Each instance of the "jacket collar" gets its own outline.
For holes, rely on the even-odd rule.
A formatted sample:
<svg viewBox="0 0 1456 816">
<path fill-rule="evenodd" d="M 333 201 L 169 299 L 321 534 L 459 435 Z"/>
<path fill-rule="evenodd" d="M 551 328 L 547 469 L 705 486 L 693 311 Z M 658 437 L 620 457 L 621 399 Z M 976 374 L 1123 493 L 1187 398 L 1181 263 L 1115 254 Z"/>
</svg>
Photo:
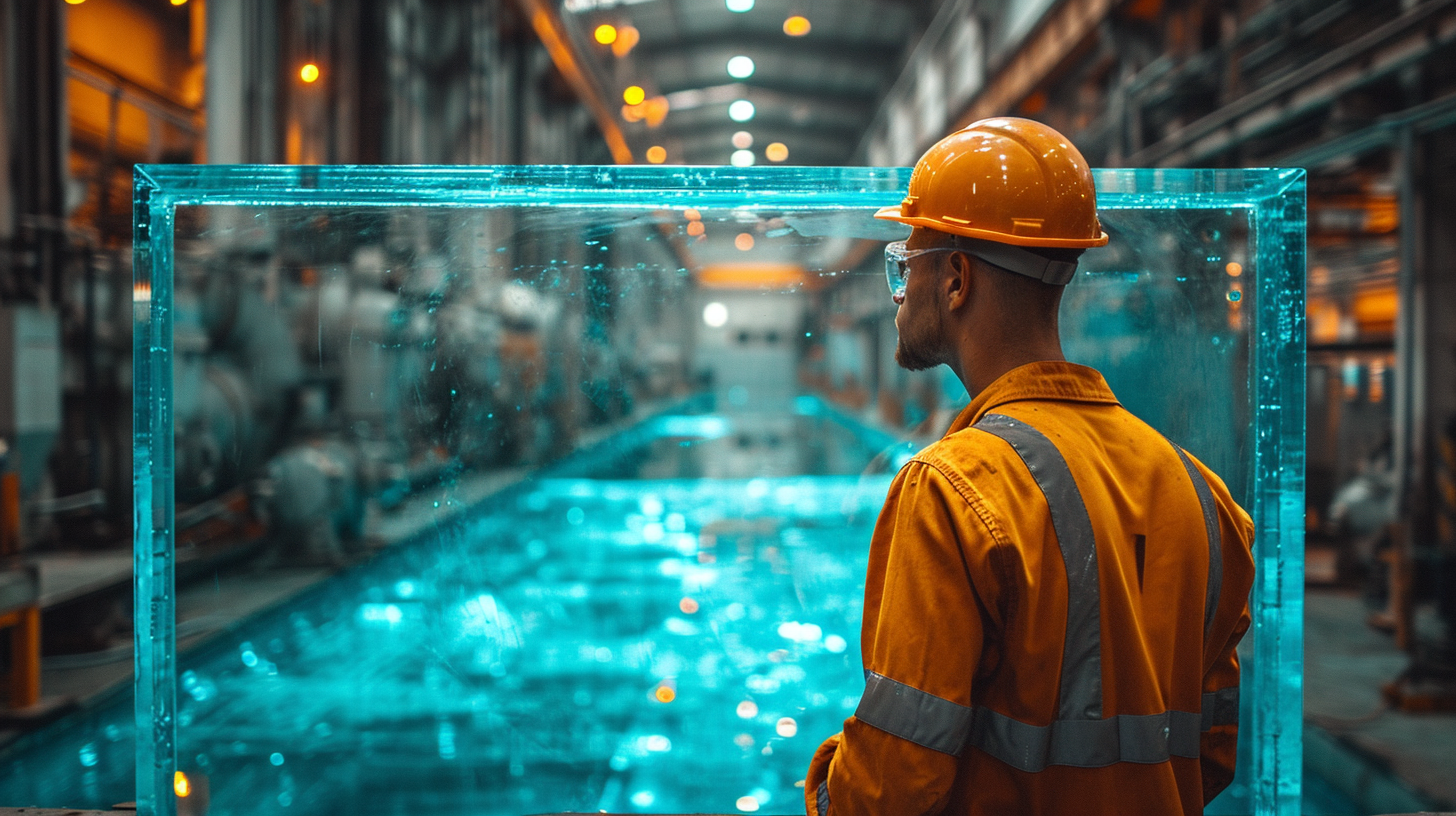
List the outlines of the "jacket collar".
<svg viewBox="0 0 1456 816">
<path fill-rule="evenodd" d="M 1067 362 L 1042 361 L 1023 365 L 1004 374 L 978 394 L 962 411 L 946 432 L 947 436 L 968 428 L 994 409 L 1008 403 L 1027 400 L 1050 400 L 1108 404 L 1118 404 L 1117 399 L 1101 374 L 1089 367 Z"/>
</svg>

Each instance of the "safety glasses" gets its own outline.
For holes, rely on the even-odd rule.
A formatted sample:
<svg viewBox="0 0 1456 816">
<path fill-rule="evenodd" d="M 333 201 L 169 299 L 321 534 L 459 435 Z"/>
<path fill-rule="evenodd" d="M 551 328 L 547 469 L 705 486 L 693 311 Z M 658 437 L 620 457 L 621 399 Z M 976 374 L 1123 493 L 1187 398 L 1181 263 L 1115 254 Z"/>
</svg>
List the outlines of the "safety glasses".
<svg viewBox="0 0 1456 816">
<path fill-rule="evenodd" d="M 929 253 L 955 251 L 966 251 L 959 247 L 935 247 L 913 250 L 906 249 L 906 241 L 897 241 L 888 244 L 885 249 L 885 266 L 888 285 L 893 298 L 903 297 L 905 293 L 910 260 Z"/>
</svg>

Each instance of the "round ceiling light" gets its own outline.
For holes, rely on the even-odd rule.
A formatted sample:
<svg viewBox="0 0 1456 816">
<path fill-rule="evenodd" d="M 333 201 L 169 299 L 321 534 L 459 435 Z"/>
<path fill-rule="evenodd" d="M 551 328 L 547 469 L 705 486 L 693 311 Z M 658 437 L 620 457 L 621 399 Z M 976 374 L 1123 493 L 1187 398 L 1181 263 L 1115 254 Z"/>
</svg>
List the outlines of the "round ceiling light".
<svg viewBox="0 0 1456 816">
<path fill-rule="evenodd" d="M 749 77 L 755 72 L 755 66 L 754 62 L 750 57 L 743 55 L 739 55 L 731 58 L 727 63 L 726 69 L 728 74 L 732 77 L 738 79 L 744 79 Z"/>
<path fill-rule="evenodd" d="M 795 15 L 786 19 L 783 28 L 784 32 L 788 35 L 794 37 L 800 37 L 809 33 L 811 29 L 811 23 L 806 17 L 799 15 Z"/>
<path fill-rule="evenodd" d="M 729 115 L 732 120 L 738 122 L 745 122 L 751 120 L 755 114 L 755 108 L 752 102 L 744 99 L 739 99 L 730 104 L 729 109 Z"/>
<path fill-rule="evenodd" d="M 729 313 L 727 308 L 723 303 L 714 301 L 706 305 L 703 312 L 703 317 L 704 323 L 710 327 L 717 328 L 724 326 L 728 322 Z"/>
</svg>

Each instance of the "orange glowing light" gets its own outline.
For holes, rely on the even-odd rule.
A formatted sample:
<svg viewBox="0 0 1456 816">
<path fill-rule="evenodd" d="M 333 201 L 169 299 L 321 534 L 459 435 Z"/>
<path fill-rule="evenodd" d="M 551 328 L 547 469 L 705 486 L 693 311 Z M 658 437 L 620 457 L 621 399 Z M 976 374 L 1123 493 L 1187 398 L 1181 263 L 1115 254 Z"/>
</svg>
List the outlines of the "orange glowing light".
<svg viewBox="0 0 1456 816">
<path fill-rule="evenodd" d="M 170 0 L 172 6 L 181 6 L 186 4 L 189 0 Z"/>
<path fill-rule="evenodd" d="M 788 148 L 782 142 L 773 142 L 765 148 L 765 155 L 770 161 L 777 162 L 784 161 L 788 156 Z"/>
<path fill-rule="evenodd" d="M 701 221 L 692 221 L 687 226 L 687 234 L 691 236 L 700 236 L 704 234 L 705 228 Z"/>
<path fill-rule="evenodd" d="M 623 91 L 623 99 L 626 104 L 635 106 L 641 104 L 645 99 L 645 91 L 639 86 L 634 85 L 627 88 Z"/>
<path fill-rule="evenodd" d="M 686 208 L 683 213 L 685 218 L 691 221 L 697 221 L 701 220 L 701 214 L 697 209 L 691 208 Z"/>
<path fill-rule="evenodd" d="M 1241 264 L 1235 262 L 1231 262 L 1226 265 L 1226 271 L 1229 276 L 1234 277 L 1239 277 L 1243 271 Z"/>
<path fill-rule="evenodd" d="M 749 233 L 745 232 L 737 235 L 734 240 L 734 244 L 736 248 L 742 251 L 747 251 L 752 249 L 755 243 L 753 235 Z"/>
<path fill-rule="evenodd" d="M 611 48 L 614 55 L 618 57 L 625 57 L 640 40 L 640 33 L 635 27 L 628 25 L 618 30 L 615 41 L 611 43 Z"/>
<path fill-rule="evenodd" d="M 190 783 L 186 775 L 180 771 L 174 772 L 174 792 L 180 798 L 184 798 L 189 796 L 191 792 L 191 788 Z"/>
<path fill-rule="evenodd" d="M 660 702 L 665 704 L 673 702 L 675 698 L 675 692 L 671 687 L 663 685 L 657 688 L 654 694 L 655 698 Z"/>
<path fill-rule="evenodd" d="M 82 4 L 85 0 L 65 0 L 67 4 L 74 5 L 78 5 Z"/>
<path fill-rule="evenodd" d="M 693 614 L 697 612 L 700 607 L 697 601 L 690 597 L 685 597 L 680 600 L 679 607 L 682 612 L 686 614 Z"/>
<path fill-rule="evenodd" d="M 811 29 L 810 21 L 806 17 L 799 15 L 795 15 L 786 19 L 783 25 L 783 30 L 786 35 L 793 37 L 800 37 L 809 33 Z"/>
<path fill-rule="evenodd" d="M 306 83 L 312 83 L 318 80 L 320 75 L 320 68 L 314 63 L 310 62 L 305 64 L 301 67 L 299 75 L 302 81 Z"/>
<path fill-rule="evenodd" d="M 594 37 L 599 44 L 606 45 L 612 45 L 618 38 L 618 31 L 614 26 L 607 24 L 602 24 L 597 27 L 594 32 Z"/>
</svg>

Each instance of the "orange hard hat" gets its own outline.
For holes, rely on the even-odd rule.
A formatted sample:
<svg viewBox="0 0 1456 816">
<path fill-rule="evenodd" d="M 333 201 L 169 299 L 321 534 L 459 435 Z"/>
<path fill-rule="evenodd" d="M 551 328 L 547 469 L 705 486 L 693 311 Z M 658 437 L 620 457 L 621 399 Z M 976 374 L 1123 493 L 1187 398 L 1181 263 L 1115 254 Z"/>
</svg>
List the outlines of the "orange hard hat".
<svg viewBox="0 0 1456 816">
<path fill-rule="evenodd" d="M 879 209 L 875 217 L 943 232 L 1020 246 L 1058 248 L 1082 248 L 1104 246 L 1109 240 L 1097 217 L 1095 190 L 1088 163 L 1067 138 L 1049 126 L 1025 118 L 1000 117 L 980 120 L 940 140 L 919 159 L 911 176 L 908 193 L 900 205 Z"/>
</svg>

